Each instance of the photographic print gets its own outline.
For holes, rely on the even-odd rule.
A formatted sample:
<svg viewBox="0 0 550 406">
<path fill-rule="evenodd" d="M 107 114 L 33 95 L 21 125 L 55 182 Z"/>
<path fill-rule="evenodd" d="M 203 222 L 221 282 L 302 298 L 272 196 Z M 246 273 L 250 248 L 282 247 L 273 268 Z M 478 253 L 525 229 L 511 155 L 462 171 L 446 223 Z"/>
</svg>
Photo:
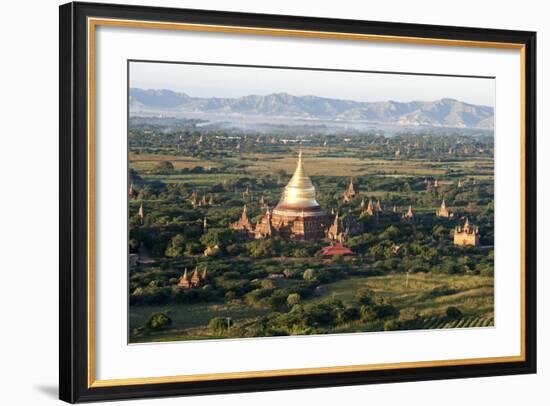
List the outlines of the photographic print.
<svg viewBox="0 0 550 406">
<path fill-rule="evenodd" d="M 164 396 L 213 394 L 536 373 L 536 32 L 186 9 L 81 3 L 70 3 L 60 6 L 59 229 L 59 384 L 60 400 L 76 402 Z"/>
<path fill-rule="evenodd" d="M 130 343 L 417 330 L 494 327 L 494 148 L 495 78 L 287 67 L 246 66 L 156 61 L 128 61 L 128 335 Z"/>
</svg>

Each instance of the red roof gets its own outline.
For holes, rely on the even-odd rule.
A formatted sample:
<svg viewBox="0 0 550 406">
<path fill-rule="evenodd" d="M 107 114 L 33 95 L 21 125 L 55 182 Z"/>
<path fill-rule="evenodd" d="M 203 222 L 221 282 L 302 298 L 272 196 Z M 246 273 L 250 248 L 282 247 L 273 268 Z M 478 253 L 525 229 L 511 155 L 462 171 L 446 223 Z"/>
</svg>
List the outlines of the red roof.
<svg viewBox="0 0 550 406">
<path fill-rule="evenodd" d="M 323 247 L 321 251 L 322 255 L 328 256 L 339 255 L 351 255 L 355 254 L 348 248 L 343 246 L 342 243 L 335 243 L 334 245 Z"/>
</svg>

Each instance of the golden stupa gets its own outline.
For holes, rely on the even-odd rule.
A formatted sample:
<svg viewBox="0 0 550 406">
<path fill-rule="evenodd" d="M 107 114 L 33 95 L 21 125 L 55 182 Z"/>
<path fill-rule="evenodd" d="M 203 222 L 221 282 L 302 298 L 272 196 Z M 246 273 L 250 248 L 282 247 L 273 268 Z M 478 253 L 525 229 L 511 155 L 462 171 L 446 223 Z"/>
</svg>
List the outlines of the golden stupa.
<svg viewBox="0 0 550 406">
<path fill-rule="evenodd" d="M 281 236 L 291 239 L 300 240 L 316 240 L 325 237 L 325 230 L 330 220 L 328 214 L 321 207 L 316 199 L 316 191 L 310 179 L 306 174 L 303 166 L 302 151 L 300 150 L 297 164 L 295 172 L 283 191 L 281 199 L 273 211 L 271 217 L 271 224 L 273 228 L 279 232 Z"/>
</svg>

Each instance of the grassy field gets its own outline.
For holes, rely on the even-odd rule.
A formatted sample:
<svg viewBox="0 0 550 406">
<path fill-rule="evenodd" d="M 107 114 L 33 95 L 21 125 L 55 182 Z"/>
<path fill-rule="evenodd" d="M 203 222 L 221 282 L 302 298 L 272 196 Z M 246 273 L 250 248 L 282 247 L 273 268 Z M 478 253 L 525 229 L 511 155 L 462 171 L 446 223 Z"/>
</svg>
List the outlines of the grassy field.
<svg viewBox="0 0 550 406">
<path fill-rule="evenodd" d="M 492 316 L 493 306 L 493 278 L 489 277 L 466 275 L 455 276 L 451 275 L 436 275 L 429 273 L 409 274 L 407 287 L 407 274 L 399 274 L 362 278 L 350 278 L 327 285 L 325 293 L 318 300 L 328 297 L 334 297 L 346 303 L 356 303 L 355 295 L 358 289 L 367 287 L 375 292 L 377 296 L 387 298 L 399 309 L 414 308 L 424 317 L 429 317 L 443 314 L 448 306 L 459 307 L 465 316 Z M 452 292 L 444 295 L 438 293 L 443 291 Z"/>
<path fill-rule="evenodd" d="M 235 306 L 220 304 L 183 304 L 179 305 L 153 306 L 135 306 L 130 308 L 130 331 L 145 325 L 152 313 L 160 312 L 168 314 L 172 320 L 172 329 L 157 332 L 153 332 L 148 335 L 133 338 L 131 342 L 172 341 L 186 339 L 199 339 L 207 337 L 201 336 L 201 330 L 205 329 L 210 319 L 216 317 L 229 317 L 233 320 L 241 323 L 251 319 L 255 319 L 260 316 L 267 314 L 268 310 L 252 308 L 247 306 Z"/>
<path fill-rule="evenodd" d="M 449 170 L 460 170 L 475 171 L 478 179 L 493 175 L 492 161 L 479 160 L 465 162 L 461 161 L 438 162 L 434 161 L 422 160 L 374 159 L 369 158 L 363 159 L 351 157 L 324 157 L 304 155 L 305 162 L 304 166 L 308 174 L 312 176 L 367 176 L 375 173 L 405 176 L 442 176 Z M 291 174 L 297 164 L 295 156 L 264 155 L 261 159 L 250 162 L 247 169 L 254 173 L 272 173 L 281 169 Z"/>
<path fill-rule="evenodd" d="M 325 285 L 321 295 L 306 302 L 318 302 L 332 297 L 341 300 L 345 303 L 357 305 L 356 291 L 365 286 L 374 291 L 377 297 L 387 298 L 400 310 L 414 308 L 424 320 L 422 328 L 481 327 L 491 326 L 493 322 L 493 278 L 480 276 L 464 276 L 421 274 L 410 274 L 407 287 L 406 274 L 392 273 L 384 276 L 354 277 Z M 169 341 L 214 338 L 206 332 L 209 319 L 216 317 L 230 317 L 236 325 L 250 322 L 270 313 L 267 309 L 255 308 L 241 304 L 230 305 L 220 304 L 194 304 L 192 305 L 138 306 L 130 308 L 130 330 L 143 326 L 152 314 L 158 312 L 167 312 L 173 320 L 171 328 L 163 331 L 150 333 L 132 338 L 132 342 Z M 335 331 L 342 333 L 349 331 L 377 331 L 383 326 L 378 323 L 366 323 L 360 326 L 356 322 L 347 326 L 343 326 Z M 453 323 L 445 318 L 445 310 L 450 306 L 458 307 L 463 312 L 463 318 Z"/>
<path fill-rule="evenodd" d="M 491 179 L 493 175 L 493 159 L 479 158 L 466 161 L 461 160 L 440 162 L 421 159 L 389 159 L 371 158 L 361 159 L 344 155 L 334 156 L 319 156 L 315 150 L 305 150 L 304 155 L 305 167 L 309 176 L 365 176 L 377 174 L 405 177 L 418 176 L 443 176 L 449 171 L 459 171 L 468 173 L 468 177 L 474 177 L 478 179 Z M 296 154 L 250 154 L 244 153 L 234 157 L 217 160 L 208 160 L 187 156 L 160 154 L 138 154 L 130 153 L 129 158 L 130 168 L 140 171 L 149 171 L 154 169 L 156 164 L 161 161 L 171 161 L 176 170 L 201 166 L 205 168 L 211 168 L 220 167 L 227 164 L 234 164 L 245 166 L 246 170 L 252 174 L 274 173 L 279 170 L 283 170 L 290 174 L 294 171 L 296 164 Z M 195 174 L 187 178 L 163 175 L 163 179 L 169 182 L 177 180 L 186 181 L 201 178 L 206 175 Z M 215 175 L 222 178 L 224 175 Z"/>
<path fill-rule="evenodd" d="M 238 174 L 185 174 L 163 175 L 145 174 L 141 177 L 146 180 L 160 180 L 165 183 L 186 183 L 194 187 L 203 187 L 212 186 L 220 183 L 226 180 L 236 179 L 242 176 Z"/>
<path fill-rule="evenodd" d="M 129 165 L 131 169 L 135 169 L 139 171 L 146 170 L 152 170 L 158 162 L 165 161 L 169 161 L 173 164 L 175 169 L 192 168 L 197 166 L 208 167 L 217 167 L 222 166 L 218 163 L 210 160 L 204 160 L 194 157 L 158 154 L 141 154 L 129 153 Z"/>
</svg>

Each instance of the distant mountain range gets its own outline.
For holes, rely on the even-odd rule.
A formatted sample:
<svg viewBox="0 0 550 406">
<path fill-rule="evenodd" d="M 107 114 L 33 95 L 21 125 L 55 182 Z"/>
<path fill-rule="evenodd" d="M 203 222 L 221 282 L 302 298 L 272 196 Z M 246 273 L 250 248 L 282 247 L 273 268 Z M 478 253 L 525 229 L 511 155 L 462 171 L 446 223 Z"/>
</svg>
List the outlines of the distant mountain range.
<svg viewBox="0 0 550 406">
<path fill-rule="evenodd" d="M 148 112 L 199 115 L 225 116 L 229 121 L 231 117 L 272 117 L 292 119 L 317 120 L 358 121 L 386 124 L 491 129 L 494 125 L 494 111 L 492 107 L 469 104 L 450 98 L 428 101 L 398 102 L 394 101 L 372 102 L 362 102 L 313 96 L 296 96 L 285 93 L 276 93 L 263 96 L 257 95 L 250 95 L 237 98 L 206 98 L 192 97 L 184 93 L 178 93 L 164 89 L 157 90 L 130 88 L 130 114 L 136 114 Z"/>
</svg>

